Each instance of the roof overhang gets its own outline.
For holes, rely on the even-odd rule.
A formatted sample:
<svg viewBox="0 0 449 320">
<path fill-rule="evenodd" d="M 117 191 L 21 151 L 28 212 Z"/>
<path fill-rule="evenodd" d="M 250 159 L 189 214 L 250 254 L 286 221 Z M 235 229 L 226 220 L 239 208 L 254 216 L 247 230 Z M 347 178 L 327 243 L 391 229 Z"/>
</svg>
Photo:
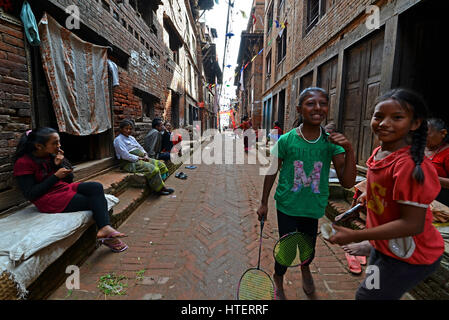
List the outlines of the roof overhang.
<svg viewBox="0 0 449 320">
<path fill-rule="evenodd" d="M 243 61 L 247 56 L 251 54 L 251 48 L 255 45 L 260 45 L 264 42 L 263 41 L 264 34 L 260 32 L 261 33 L 255 33 L 243 32 L 242 31 L 241 36 L 239 51 L 237 61 L 237 65 L 242 65 Z"/>
</svg>

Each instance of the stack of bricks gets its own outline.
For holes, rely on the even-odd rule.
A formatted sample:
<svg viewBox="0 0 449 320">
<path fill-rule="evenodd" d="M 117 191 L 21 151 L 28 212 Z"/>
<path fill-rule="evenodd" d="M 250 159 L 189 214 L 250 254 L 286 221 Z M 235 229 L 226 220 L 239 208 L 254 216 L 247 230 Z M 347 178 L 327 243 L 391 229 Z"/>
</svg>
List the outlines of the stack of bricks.
<svg viewBox="0 0 449 320">
<path fill-rule="evenodd" d="M 31 127 L 31 111 L 30 86 L 28 71 L 28 65 L 26 56 L 24 32 L 20 22 L 11 17 L 6 18 L 6 14 L 0 15 L 0 191 L 7 189 L 13 186 L 14 180 L 12 174 L 11 156 L 14 152 L 19 139 L 22 133 Z"/>
</svg>

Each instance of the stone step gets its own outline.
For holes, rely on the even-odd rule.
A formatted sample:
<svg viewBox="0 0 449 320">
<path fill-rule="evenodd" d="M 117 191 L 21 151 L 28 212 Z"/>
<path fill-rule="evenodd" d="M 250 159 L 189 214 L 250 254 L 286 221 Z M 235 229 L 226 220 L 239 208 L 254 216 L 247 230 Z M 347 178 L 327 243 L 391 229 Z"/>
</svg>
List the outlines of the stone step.
<svg viewBox="0 0 449 320">
<path fill-rule="evenodd" d="M 98 182 L 102 184 L 104 189 L 105 193 L 112 194 L 116 196 L 118 195 L 126 189 L 129 178 L 129 173 L 122 172 L 118 169 L 112 169 L 112 170 L 87 180 L 84 182 Z"/>
<path fill-rule="evenodd" d="M 114 228 L 118 228 L 133 212 L 148 196 L 150 193 L 148 188 L 134 188 L 130 187 L 118 196 L 120 202 L 113 208 L 113 212 L 111 216 L 111 223 Z"/>
</svg>

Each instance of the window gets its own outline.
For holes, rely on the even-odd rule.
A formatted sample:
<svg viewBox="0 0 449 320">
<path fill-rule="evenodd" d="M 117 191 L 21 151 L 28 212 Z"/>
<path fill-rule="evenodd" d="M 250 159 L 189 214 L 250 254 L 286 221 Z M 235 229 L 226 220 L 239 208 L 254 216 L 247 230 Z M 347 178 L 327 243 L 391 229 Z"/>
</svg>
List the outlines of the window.
<svg viewBox="0 0 449 320">
<path fill-rule="evenodd" d="M 188 72 L 187 79 L 189 83 L 189 93 L 192 94 L 192 67 L 189 61 L 188 64 L 188 70 L 187 70 Z"/>
<path fill-rule="evenodd" d="M 271 76 L 271 50 L 270 50 L 266 58 L 266 76 L 267 78 Z"/>
<path fill-rule="evenodd" d="M 173 59 L 175 63 L 179 65 L 179 51 L 172 51 L 173 55 Z"/>
<path fill-rule="evenodd" d="M 109 12 L 110 12 L 110 6 L 108 2 L 104 0 L 100 1 L 102 2 L 102 6 L 104 9 L 105 10 Z"/>
<path fill-rule="evenodd" d="M 287 43 L 287 28 L 285 28 L 281 30 L 281 34 L 280 37 L 277 37 L 277 63 L 279 63 L 283 60 L 286 55 Z"/>
<path fill-rule="evenodd" d="M 182 46 L 183 45 L 183 41 L 181 37 L 176 29 L 170 19 L 164 16 L 164 28 L 169 39 L 169 47 L 172 53 L 172 58 L 175 63 L 179 65 L 179 50 Z"/>
<path fill-rule="evenodd" d="M 129 0 L 129 2 L 130 6 L 132 6 L 136 11 L 137 9 L 136 5 L 137 6 L 136 0 Z"/>
<path fill-rule="evenodd" d="M 323 15 L 324 15 L 326 6 L 326 0 L 308 0 L 307 3 L 307 21 L 306 32 L 308 32 L 312 29 Z"/>
<path fill-rule="evenodd" d="M 153 119 L 155 116 L 155 110 L 160 108 L 160 99 L 155 96 L 148 93 L 137 88 L 134 88 L 134 94 L 142 100 L 142 108 L 143 116 Z"/>
<path fill-rule="evenodd" d="M 118 13 L 117 13 L 114 9 L 113 14 L 114 19 L 120 22 L 120 18 Z"/>
<path fill-rule="evenodd" d="M 269 8 L 268 12 L 267 13 L 267 21 L 268 25 L 267 32 L 269 34 L 272 28 L 273 22 L 273 3 L 272 3 Z"/>
<path fill-rule="evenodd" d="M 157 35 L 157 30 L 156 26 L 154 22 L 155 16 L 155 11 L 156 11 L 158 7 L 156 6 L 152 6 L 148 4 L 147 0 L 129 0 L 129 4 L 133 7 L 136 12 L 138 12 L 144 21 L 148 26 L 149 27 L 151 32 Z"/>
</svg>

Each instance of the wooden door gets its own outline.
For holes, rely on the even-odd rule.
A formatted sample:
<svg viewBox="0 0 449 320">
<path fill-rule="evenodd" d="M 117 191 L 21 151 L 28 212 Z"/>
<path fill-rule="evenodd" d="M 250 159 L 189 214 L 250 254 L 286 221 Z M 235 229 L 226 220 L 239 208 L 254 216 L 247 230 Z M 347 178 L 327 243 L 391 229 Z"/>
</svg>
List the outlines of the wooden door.
<svg viewBox="0 0 449 320">
<path fill-rule="evenodd" d="M 336 100 L 337 86 L 337 77 L 338 57 L 334 57 L 319 67 L 318 72 L 318 86 L 324 89 L 328 92 L 329 96 L 329 110 L 327 118 L 325 123 L 328 123 L 332 121 L 336 123 L 336 119 L 334 119 L 334 114 L 337 102 Z"/>
<path fill-rule="evenodd" d="M 357 164 L 364 166 L 372 151 L 373 145 L 373 135 L 370 128 L 370 121 L 373 113 L 374 103 L 380 92 L 381 71 L 383 50 L 383 31 L 382 31 L 355 46 L 347 51 L 345 59 L 345 67 L 346 67 L 344 87 L 343 108 L 342 122 L 343 132 L 353 145 L 356 156 Z"/>
</svg>

